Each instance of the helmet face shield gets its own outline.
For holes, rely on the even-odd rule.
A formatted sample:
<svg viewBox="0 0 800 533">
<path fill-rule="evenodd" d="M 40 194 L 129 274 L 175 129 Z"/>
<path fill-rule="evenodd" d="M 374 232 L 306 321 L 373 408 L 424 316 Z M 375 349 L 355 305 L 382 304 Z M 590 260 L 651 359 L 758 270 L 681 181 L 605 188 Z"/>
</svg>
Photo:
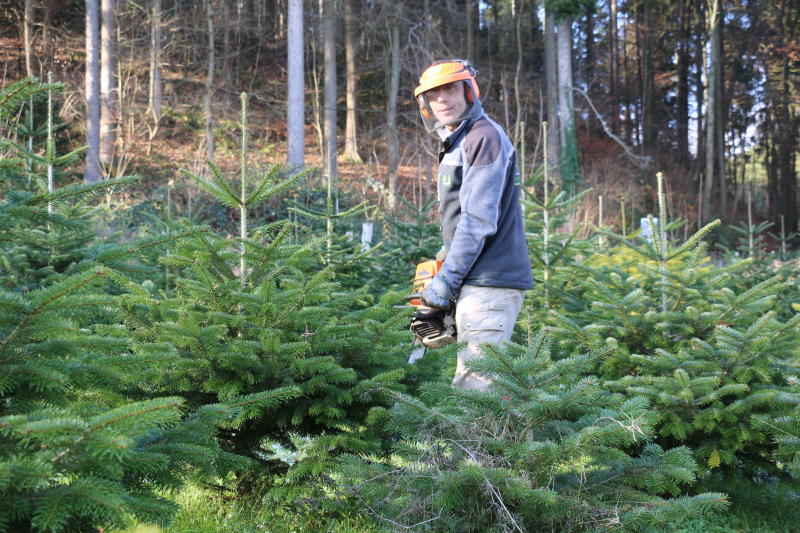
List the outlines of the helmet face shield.
<svg viewBox="0 0 800 533">
<path fill-rule="evenodd" d="M 462 121 L 477 115 L 480 107 L 473 104 L 479 100 L 477 92 L 470 81 L 468 80 L 461 83 L 463 90 L 463 97 L 466 104 L 463 112 L 458 116 L 445 118 L 436 116 L 430 101 L 432 96 L 435 97 L 436 91 L 431 90 L 423 92 L 416 97 L 424 127 L 428 133 L 434 133 L 436 130 L 462 122 Z"/>
<path fill-rule="evenodd" d="M 420 113 L 427 132 L 432 133 L 441 128 L 458 123 L 480 112 L 480 106 L 473 105 L 479 101 L 480 93 L 475 77 L 477 71 L 468 60 L 455 59 L 446 61 L 436 62 L 425 70 L 420 77 L 419 84 L 416 88 L 414 94 L 420 109 Z M 436 107 L 431 105 L 431 98 L 438 94 L 434 89 L 457 83 L 463 87 L 466 106 L 463 113 L 456 117 L 450 116 L 446 113 L 442 113 L 437 118 L 434 111 Z"/>
</svg>

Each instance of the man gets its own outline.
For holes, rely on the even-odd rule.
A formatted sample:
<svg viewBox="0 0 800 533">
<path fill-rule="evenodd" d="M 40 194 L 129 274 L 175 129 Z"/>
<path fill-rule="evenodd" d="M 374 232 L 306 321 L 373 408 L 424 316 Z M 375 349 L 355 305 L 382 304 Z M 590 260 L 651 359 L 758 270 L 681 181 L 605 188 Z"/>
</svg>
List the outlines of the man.
<svg viewBox="0 0 800 533">
<path fill-rule="evenodd" d="M 534 287 L 519 201 L 519 180 L 515 151 L 504 130 L 485 114 L 481 105 L 479 89 L 475 77 L 477 72 L 468 60 L 436 61 L 423 72 L 414 94 L 427 132 L 438 134 L 443 144 L 439 155 L 438 192 L 445 256 L 442 268 L 420 296 L 424 304 L 436 309 L 446 309 L 455 304 L 458 339 L 469 343 L 459 354 L 453 385 L 458 388 L 489 390 L 493 381 L 469 370 L 464 363 L 481 355 L 479 343 L 499 343 L 509 340 L 522 305 L 525 290 Z"/>
</svg>

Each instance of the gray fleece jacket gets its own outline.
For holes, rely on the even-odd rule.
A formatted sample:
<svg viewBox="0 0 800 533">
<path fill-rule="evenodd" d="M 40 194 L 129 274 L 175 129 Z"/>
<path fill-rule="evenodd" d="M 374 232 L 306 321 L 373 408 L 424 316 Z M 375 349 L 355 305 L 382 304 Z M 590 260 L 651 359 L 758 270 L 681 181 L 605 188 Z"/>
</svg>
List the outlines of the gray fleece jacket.
<svg viewBox="0 0 800 533">
<path fill-rule="evenodd" d="M 476 101 L 477 109 L 471 109 L 473 117 L 462 121 L 456 130 L 451 132 L 445 128 L 438 130 L 443 145 L 439 155 L 438 195 L 446 257 L 441 271 L 457 294 L 462 284 L 490 287 L 529 289 L 533 287 L 533 280 L 519 201 L 520 182 L 514 149 L 503 129 L 486 115 Z"/>
</svg>

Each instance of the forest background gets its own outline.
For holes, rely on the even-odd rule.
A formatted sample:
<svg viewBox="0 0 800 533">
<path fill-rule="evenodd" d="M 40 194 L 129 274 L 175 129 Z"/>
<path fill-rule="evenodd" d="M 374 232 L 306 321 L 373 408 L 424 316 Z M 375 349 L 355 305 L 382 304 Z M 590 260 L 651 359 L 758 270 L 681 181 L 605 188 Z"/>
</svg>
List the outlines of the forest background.
<svg viewBox="0 0 800 533">
<path fill-rule="evenodd" d="M 619 200 L 625 198 L 632 222 L 654 210 L 656 193 L 646 176 L 662 169 L 670 179 L 670 212 L 699 224 L 720 216 L 725 221 L 743 220 L 749 191 L 757 219 L 783 224 L 787 235 L 797 230 L 798 72 L 798 4 L 794 1 L 614 1 L 382 2 L 194 1 L 156 2 L 29 0 L 2 5 L 4 79 L 33 75 L 65 83 L 65 102 L 58 115 L 70 125 L 68 144 L 89 144 L 84 180 L 140 173 L 149 189 L 161 187 L 175 168 L 196 166 L 203 156 L 225 167 L 237 159 L 233 153 L 239 91 L 250 93 L 251 139 L 263 161 L 315 164 L 333 179 L 334 194 L 376 198 L 391 211 L 396 193 L 418 201 L 433 190 L 437 142 L 421 130 L 412 93 L 421 70 L 436 58 L 468 57 L 478 66 L 482 98 L 488 112 L 506 128 L 519 151 L 525 153 L 524 171 L 531 172 L 542 161 L 542 123 L 547 120 L 550 138 L 547 156 L 554 185 L 590 187 L 605 199 L 606 222 L 620 223 Z M 174 191 L 175 206 L 192 205 L 192 186 Z M 577 219 L 597 221 L 597 201 L 585 204 Z"/>
<path fill-rule="evenodd" d="M 0 531 L 92 531 L 157 523 L 174 531 L 290 530 L 576 531 L 580 530 L 791 531 L 800 462 L 799 294 L 796 273 L 799 32 L 798 1 L 463 1 L 432 2 L 151 0 L 0 2 L 4 70 L 0 106 L 2 197 L 0 204 Z M 440 247 L 434 206 L 437 141 L 423 131 L 411 94 L 422 69 L 435 59 L 468 56 L 477 66 L 482 99 L 489 114 L 505 127 L 520 156 L 526 229 L 537 288 L 529 293 L 511 347 L 488 351 L 476 369 L 494 377 L 500 390 L 483 396 L 451 390 L 453 350 L 436 352 L 409 366 L 404 300 L 413 266 Z M 649 219 L 650 238 L 639 236 L 640 219 Z"/>
</svg>

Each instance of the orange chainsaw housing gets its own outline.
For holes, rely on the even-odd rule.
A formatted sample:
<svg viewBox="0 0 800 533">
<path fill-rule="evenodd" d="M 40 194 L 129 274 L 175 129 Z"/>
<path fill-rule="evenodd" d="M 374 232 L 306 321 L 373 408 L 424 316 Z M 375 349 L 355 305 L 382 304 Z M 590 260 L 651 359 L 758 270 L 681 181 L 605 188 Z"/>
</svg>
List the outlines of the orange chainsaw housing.
<svg viewBox="0 0 800 533">
<path fill-rule="evenodd" d="M 425 307 L 418 295 L 422 292 L 441 269 L 443 261 L 439 260 L 430 260 L 419 263 L 416 267 L 415 276 L 412 285 L 412 290 L 415 296 L 408 301 L 412 306 L 419 307 Z"/>
</svg>

